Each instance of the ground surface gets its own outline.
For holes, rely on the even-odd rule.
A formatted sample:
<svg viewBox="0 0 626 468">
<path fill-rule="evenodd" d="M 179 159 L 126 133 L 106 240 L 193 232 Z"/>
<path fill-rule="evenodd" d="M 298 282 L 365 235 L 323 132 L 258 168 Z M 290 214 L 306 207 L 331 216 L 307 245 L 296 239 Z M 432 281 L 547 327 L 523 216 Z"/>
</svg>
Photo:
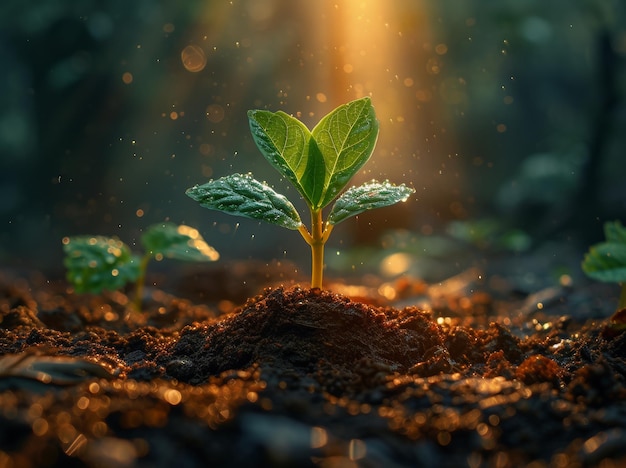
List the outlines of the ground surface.
<svg viewBox="0 0 626 468">
<path fill-rule="evenodd" d="M 178 298 L 154 288 L 145 302 L 144 314 L 124 319 L 129 307 L 127 295 L 77 296 L 63 282 L 30 273 L 0 275 L 0 467 L 84 466 L 161 467 L 228 466 L 430 466 L 556 466 L 624 466 L 626 462 L 626 337 L 607 318 L 615 290 L 592 284 L 572 288 L 565 277 L 561 284 L 543 287 L 530 294 L 502 276 L 485 277 L 473 269 L 434 285 L 404 277 L 376 287 L 331 285 L 338 294 L 291 285 L 282 272 L 271 278 L 229 266 L 228 281 L 220 268 L 191 276 L 178 285 Z M 263 291 L 262 283 L 275 285 Z"/>
</svg>

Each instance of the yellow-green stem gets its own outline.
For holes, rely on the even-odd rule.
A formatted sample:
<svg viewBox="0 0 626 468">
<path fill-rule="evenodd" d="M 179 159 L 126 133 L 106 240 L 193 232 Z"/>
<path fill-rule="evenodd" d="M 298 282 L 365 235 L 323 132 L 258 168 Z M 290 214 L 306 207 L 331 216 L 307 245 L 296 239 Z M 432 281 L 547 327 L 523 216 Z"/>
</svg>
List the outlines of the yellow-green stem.
<svg viewBox="0 0 626 468">
<path fill-rule="evenodd" d="M 322 288 L 323 278 L 324 256 L 324 246 L 332 230 L 332 225 L 324 225 L 321 208 L 317 210 L 311 210 L 311 231 L 310 233 L 304 225 L 300 226 L 299 231 L 306 242 L 310 245 L 312 253 L 312 265 L 311 288 Z"/>
<path fill-rule="evenodd" d="M 621 292 L 618 306 L 618 310 L 625 308 L 626 308 L 626 283 L 620 283 L 621 287 Z"/>
<path fill-rule="evenodd" d="M 142 302 L 145 280 L 146 275 L 147 265 L 151 257 L 150 253 L 146 253 L 142 258 L 140 262 L 139 271 L 139 275 L 136 282 L 135 291 L 135 296 L 133 302 L 133 307 L 137 312 L 141 312 L 142 306 Z"/>
<path fill-rule="evenodd" d="M 322 288 L 324 257 L 323 223 L 321 210 L 316 210 L 311 212 L 311 237 L 312 265 L 311 288 Z"/>
</svg>

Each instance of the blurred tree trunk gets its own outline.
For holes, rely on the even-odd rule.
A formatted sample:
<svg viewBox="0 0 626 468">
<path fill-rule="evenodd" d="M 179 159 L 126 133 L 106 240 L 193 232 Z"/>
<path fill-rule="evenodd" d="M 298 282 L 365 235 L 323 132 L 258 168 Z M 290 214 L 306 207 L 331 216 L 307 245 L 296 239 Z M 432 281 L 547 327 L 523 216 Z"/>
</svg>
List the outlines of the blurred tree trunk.
<svg viewBox="0 0 626 468">
<path fill-rule="evenodd" d="M 618 58 L 611 44 L 611 36 L 608 28 L 603 28 L 598 36 L 596 53 L 597 59 L 599 98 L 599 106 L 596 117 L 593 121 L 593 125 L 588 145 L 588 156 L 582 170 L 582 178 L 577 197 L 572 207 L 574 211 L 571 221 L 587 235 L 596 238 L 595 232 L 583 228 L 594 224 L 594 221 L 601 221 L 602 213 L 599 212 L 601 183 L 600 177 L 602 165 L 606 159 L 607 148 L 611 138 L 613 114 L 618 102 L 617 75 Z M 601 228 L 601 223 L 596 223 L 598 232 Z"/>
</svg>

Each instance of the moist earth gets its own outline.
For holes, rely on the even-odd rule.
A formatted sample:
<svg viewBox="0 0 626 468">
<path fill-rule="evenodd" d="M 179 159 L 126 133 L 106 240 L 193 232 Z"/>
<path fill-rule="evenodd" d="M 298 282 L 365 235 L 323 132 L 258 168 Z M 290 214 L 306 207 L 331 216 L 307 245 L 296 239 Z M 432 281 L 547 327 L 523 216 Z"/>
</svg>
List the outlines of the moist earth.
<svg viewBox="0 0 626 468">
<path fill-rule="evenodd" d="M 131 310 L 127 294 L 76 295 L 64 281 L 45 278 L 39 273 L 4 272 L 0 276 L 0 467 L 89 466 L 98 467 L 247 466 L 401 467 L 406 466 L 532 467 L 619 466 L 626 464 L 626 333 L 619 317 L 590 319 L 567 311 L 577 291 L 563 289 L 544 291 L 543 302 L 532 296 L 500 298 L 487 288 L 452 291 L 408 277 L 389 283 L 384 295 L 338 283 L 329 291 L 305 288 L 282 279 L 255 278 L 239 293 L 223 284 L 201 298 L 188 293 L 184 299 L 153 288 L 141 313 Z M 606 291 L 588 286 L 588 296 L 601 296 Z M 193 291 L 192 280 L 178 291 Z"/>
</svg>

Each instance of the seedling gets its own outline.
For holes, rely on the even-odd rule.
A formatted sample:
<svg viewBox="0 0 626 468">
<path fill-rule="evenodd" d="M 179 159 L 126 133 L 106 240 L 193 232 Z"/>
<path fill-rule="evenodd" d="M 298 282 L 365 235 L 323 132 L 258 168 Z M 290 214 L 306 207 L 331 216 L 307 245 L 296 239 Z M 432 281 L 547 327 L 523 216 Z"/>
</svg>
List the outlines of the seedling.
<svg viewBox="0 0 626 468">
<path fill-rule="evenodd" d="M 141 308 L 146 271 L 149 261 L 153 258 L 159 261 L 165 258 L 195 262 L 214 261 L 219 258 L 218 252 L 206 243 L 197 230 L 188 226 L 169 223 L 161 223 L 149 227 L 141 237 L 141 241 L 145 249 L 143 256 L 138 256 L 132 253 L 129 247 L 116 237 L 88 236 L 65 237 L 62 241 L 65 254 L 64 263 L 67 269 L 67 277 L 77 293 L 99 293 L 103 290 L 118 290 L 130 282 L 135 282 L 135 295 L 133 306 L 138 312 Z"/>
<path fill-rule="evenodd" d="M 604 229 L 606 241 L 592 246 L 582 262 L 582 269 L 588 276 L 599 281 L 608 282 L 618 282 L 621 286 L 621 292 L 618 309 L 626 308 L 626 230 L 619 221 L 605 223 Z"/>
<path fill-rule="evenodd" d="M 267 185 L 253 178 L 251 174 L 232 174 L 189 189 L 185 193 L 206 208 L 264 221 L 299 232 L 312 250 L 312 288 L 322 288 L 324 247 L 334 226 L 344 220 L 368 210 L 391 205 L 407 199 L 415 190 L 404 185 L 397 186 L 385 181 L 381 183 L 374 180 L 358 187 L 352 187 L 340 194 L 354 174 L 364 165 L 371 155 L 376 143 L 379 129 L 374 110 L 369 96 L 340 106 L 321 119 L 312 131 L 296 118 L 281 111 L 251 110 L 248 115 L 251 132 L 256 145 L 270 164 L 296 188 L 305 201 L 311 216 L 310 231 L 302 222 L 299 213 L 290 201 Z M 324 222 L 322 210 L 337 198 Z"/>
</svg>

